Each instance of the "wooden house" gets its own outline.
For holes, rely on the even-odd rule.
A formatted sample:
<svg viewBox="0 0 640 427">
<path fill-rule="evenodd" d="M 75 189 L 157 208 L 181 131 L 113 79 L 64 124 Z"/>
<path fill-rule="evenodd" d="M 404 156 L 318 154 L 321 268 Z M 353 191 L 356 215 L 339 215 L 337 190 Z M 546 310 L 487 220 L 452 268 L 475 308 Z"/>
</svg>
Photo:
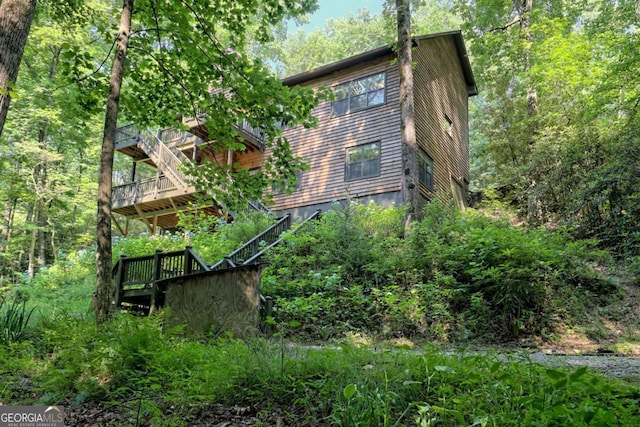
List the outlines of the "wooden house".
<svg viewBox="0 0 640 427">
<path fill-rule="evenodd" d="M 322 102 L 315 108 L 314 114 L 318 119 L 318 127 L 310 130 L 300 126 L 283 130 L 294 154 L 307 160 L 311 170 L 299 174 L 289 193 L 274 190 L 272 209 L 280 215 L 285 213 L 305 217 L 319 209 L 327 210 L 334 201 L 352 198 L 366 202 L 373 201 L 386 206 L 403 203 L 400 114 L 399 107 L 399 74 L 394 52 L 388 45 L 283 79 L 285 85 L 302 85 L 314 88 L 329 87 L 334 90 L 335 100 Z M 453 31 L 415 37 L 413 50 L 414 74 L 415 129 L 418 143 L 418 175 L 421 195 L 428 200 L 439 194 L 449 193 L 459 206 L 466 206 L 469 174 L 468 98 L 478 93 L 461 33 Z M 135 131 L 131 128 L 119 128 L 116 150 L 129 156 L 137 163 L 146 163 L 158 169 L 156 175 L 145 179 L 138 179 L 134 169 L 127 182 L 113 188 L 113 212 L 124 218 L 125 222 L 117 222 L 121 232 L 126 233 L 128 221 L 134 219 L 145 221 L 150 231 L 175 226 L 178 211 L 192 208 L 198 194 L 181 173 L 177 164 L 184 162 L 201 162 L 204 151 L 197 148 L 208 143 L 206 133 L 194 118 L 183 121 L 191 128 L 187 133 L 168 130 L 155 134 L 149 131 Z M 237 131 L 246 141 L 247 150 L 229 153 L 229 160 L 249 169 L 260 168 L 268 154 L 259 131 L 243 123 L 237 125 Z M 200 201 L 196 208 L 218 215 L 220 208 L 213 199 L 206 203 Z"/>
</svg>

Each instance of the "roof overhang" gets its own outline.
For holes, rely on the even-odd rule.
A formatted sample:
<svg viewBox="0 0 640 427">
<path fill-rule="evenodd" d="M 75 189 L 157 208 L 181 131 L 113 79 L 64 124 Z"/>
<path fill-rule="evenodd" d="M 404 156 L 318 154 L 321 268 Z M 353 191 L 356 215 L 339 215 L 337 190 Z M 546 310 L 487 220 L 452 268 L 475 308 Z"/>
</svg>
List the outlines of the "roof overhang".
<svg viewBox="0 0 640 427">
<path fill-rule="evenodd" d="M 283 84 L 290 86 L 296 85 L 322 77 L 343 69 L 389 55 L 394 54 L 394 47 L 387 45 L 353 56 L 301 73 L 290 76 L 283 79 Z M 413 44 L 418 46 L 421 40 L 443 37 L 448 37 L 453 39 L 461 65 L 467 88 L 468 96 L 472 96 L 477 95 L 478 91 L 464 43 L 461 30 L 451 31 L 413 37 Z"/>
</svg>

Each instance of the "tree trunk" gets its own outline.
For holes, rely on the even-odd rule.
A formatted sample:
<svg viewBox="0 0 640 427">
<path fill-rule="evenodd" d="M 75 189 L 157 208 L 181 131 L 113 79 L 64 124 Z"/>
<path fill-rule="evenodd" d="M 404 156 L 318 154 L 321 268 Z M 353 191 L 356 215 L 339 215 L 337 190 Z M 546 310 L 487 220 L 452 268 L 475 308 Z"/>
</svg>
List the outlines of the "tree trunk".
<svg viewBox="0 0 640 427">
<path fill-rule="evenodd" d="M 531 44 L 533 39 L 531 33 L 531 20 L 530 16 L 532 9 L 532 4 L 533 0 L 514 0 L 514 8 L 515 8 L 520 20 L 520 26 L 525 43 L 524 56 L 524 71 L 527 72 L 531 69 L 530 60 Z M 532 116 L 536 114 L 538 110 L 538 101 L 536 88 L 529 82 L 527 89 L 527 109 L 528 115 Z"/>
<path fill-rule="evenodd" d="M 411 23 L 411 15 L 410 0 L 396 0 L 397 14 L 398 44 L 398 58 L 400 81 L 400 110 L 403 176 L 402 189 L 403 201 L 407 209 L 405 220 L 405 225 L 419 218 L 421 205 L 419 187 L 417 179 L 417 145 L 415 129 L 415 120 L 413 86 Z"/>
<path fill-rule="evenodd" d="M 111 72 L 110 87 L 106 108 L 102 148 L 100 160 L 99 181 L 97 207 L 97 281 L 93 304 L 96 314 L 96 319 L 100 323 L 108 320 L 111 316 L 113 292 L 112 286 L 111 207 L 112 179 L 113 163 L 115 147 L 115 139 L 121 87 L 124 74 L 124 63 L 130 34 L 132 13 L 134 0 L 123 0 L 123 6 L 121 17 L 116 51 Z"/>
<path fill-rule="evenodd" d="M 11 85 L 15 84 L 17 76 L 30 28 L 35 12 L 36 4 L 36 0 L 2 0 L 0 3 L 0 135 L 1 137 L 11 98 L 9 93 Z"/>
</svg>

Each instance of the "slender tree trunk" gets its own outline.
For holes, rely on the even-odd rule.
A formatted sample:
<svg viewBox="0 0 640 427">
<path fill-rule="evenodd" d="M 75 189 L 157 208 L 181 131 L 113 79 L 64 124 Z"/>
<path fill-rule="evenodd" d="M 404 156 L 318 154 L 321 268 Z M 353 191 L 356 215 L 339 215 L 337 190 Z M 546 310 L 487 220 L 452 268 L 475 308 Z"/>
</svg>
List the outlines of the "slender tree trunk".
<svg viewBox="0 0 640 427">
<path fill-rule="evenodd" d="M 403 176 L 402 189 L 403 201 L 407 209 L 405 221 L 405 233 L 409 223 L 419 218 L 421 208 L 419 187 L 417 179 L 417 143 L 415 129 L 415 114 L 414 109 L 412 55 L 411 22 L 411 15 L 410 0 L 396 0 L 398 40 L 398 58 L 400 81 L 400 110 Z"/>
<path fill-rule="evenodd" d="M 531 20 L 530 16 L 533 5 L 533 0 L 514 0 L 514 7 L 520 19 L 520 26 L 525 43 L 524 56 L 524 71 L 527 72 L 531 69 L 530 59 L 531 45 L 533 39 L 531 32 Z M 538 110 L 538 101 L 536 88 L 529 82 L 527 89 L 527 111 L 530 116 L 532 116 L 536 114 Z"/>
<path fill-rule="evenodd" d="M 112 68 L 109 93 L 106 107 L 104 131 L 100 163 L 97 209 L 97 284 L 93 302 L 97 321 L 100 323 L 108 320 L 111 316 L 113 295 L 112 282 L 112 264 L 111 203 L 113 163 L 115 147 L 115 139 L 121 87 L 124 74 L 124 65 L 131 26 L 131 20 L 134 0 L 123 0 L 123 4 L 117 46 Z"/>
<path fill-rule="evenodd" d="M 5 211 L 2 227 L 0 233 L 0 251 L 6 251 L 9 243 L 13 222 L 15 208 L 17 204 L 17 197 L 12 197 L 7 204 L 7 207 Z"/>
<path fill-rule="evenodd" d="M 2 132 L 7 115 L 11 98 L 9 94 L 10 84 L 15 84 L 17 77 L 20 64 L 23 54 L 30 28 L 35 12 L 36 4 L 36 0 L 2 0 L 0 3 L 0 137 Z"/>
</svg>

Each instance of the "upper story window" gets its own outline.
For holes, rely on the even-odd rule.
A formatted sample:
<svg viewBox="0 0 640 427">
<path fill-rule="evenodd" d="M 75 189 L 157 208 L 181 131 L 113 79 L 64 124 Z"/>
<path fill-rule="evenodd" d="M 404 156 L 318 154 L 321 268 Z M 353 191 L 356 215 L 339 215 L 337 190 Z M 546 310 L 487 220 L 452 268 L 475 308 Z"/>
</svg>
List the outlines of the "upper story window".
<svg viewBox="0 0 640 427">
<path fill-rule="evenodd" d="M 430 156 L 427 155 L 425 151 L 420 148 L 418 151 L 418 179 L 421 184 L 427 188 L 432 191 L 434 190 L 433 175 L 433 161 Z"/>
<path fill-rule="evenodd" d="M 345 180 L 348 181 L 380 175 L 380 142 L 374 142 L 347 149 L 346 157 Z"/>
<path fill-rule="evenodd" d="M 358 111 L 385 103 L 385 80 L 386 74 L 382 72 L 333 87 L 335 98 L 332 104 L 333 116 L 344 115 L 348 112 Z"/>
</svg>

